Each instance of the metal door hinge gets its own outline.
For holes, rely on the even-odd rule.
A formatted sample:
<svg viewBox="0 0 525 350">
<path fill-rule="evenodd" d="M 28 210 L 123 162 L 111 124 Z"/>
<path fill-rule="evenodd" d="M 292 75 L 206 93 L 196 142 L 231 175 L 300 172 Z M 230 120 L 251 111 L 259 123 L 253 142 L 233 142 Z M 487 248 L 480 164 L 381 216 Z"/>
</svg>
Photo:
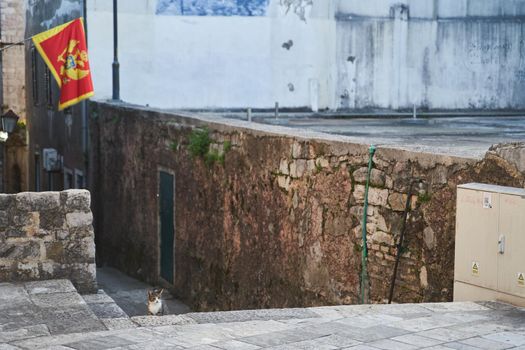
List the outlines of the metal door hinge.
<svg viewBox="0 0 525 350">
<path fill-rule="evenodd" d="M 498 248 L 499 254 L 504 254 L 505 250 L 505 237 L 504 235 L 500 235 L 499 237 L 498 244 Z"/>
</svg>

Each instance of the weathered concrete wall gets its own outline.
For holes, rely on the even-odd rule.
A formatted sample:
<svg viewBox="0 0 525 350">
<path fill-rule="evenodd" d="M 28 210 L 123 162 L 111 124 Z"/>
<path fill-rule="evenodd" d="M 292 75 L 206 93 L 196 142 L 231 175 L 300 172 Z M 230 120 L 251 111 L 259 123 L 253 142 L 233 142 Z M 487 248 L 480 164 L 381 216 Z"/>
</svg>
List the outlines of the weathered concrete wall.
<svg viewBox="0 0 525 350">
<path fill-rule="evenodd" d="M 480 17 L 488 14 L 467 13 L 460 18 L 440 18 L 444 14 L 444 8 L 433 18 L 432 13 L 420 12 L 421 18 L 413 18 L 412 6 L 393 4 L 385 16 L 362 17 L 345 11 L 352 11 L 352 6 L 344 7 L 337 15 L 337 50 L 338 80 L 337 94 L 340 108 L 412 108 L 413 104 L 419 108 L 442 109 L 524 109 L 525 103 L 521 97 L 525 87 L 525 48 L 523 34 L 525 26 L 524 16 L 513 16 L 503 17 L 500 12 L 494 12 L 488 17 Z M 448 13 L 449 16 L 460 16 L 460 13 Z"/>
<path fill-rule="evenodd" d="M 71 190 L 60 192 L 24 192 L 12 195 L 4 194 L 0 195 L 0 281 L 20 281 L 54 279 L 66 278 L 71 280 L 80 292 L 88 292 L 96 290 L 96 279 L 94 233 L 92 223 L 93 217 L 90 208 L 90 193 L 85 190 Z"/>
<path fill-rule="evenodd" d="M 207 1 L 171 0 L 146 1 L 130 0 L 119 5 L 119 58 L 121 66 L 121 97 L 131 103 L 167 108 L 272 108 L 277 100 L 282 107 L 321 109 L 356 109 L 379 108 L 387 109 L 422 108 L 445 109 L 525 109 L 525 103 L 521 97 L 525 89 L 525 60 L 524 29 L 525 7 L 522 0 L 283 0 Z M 88 15 L 91 64 L 98 98 L 111 98 L 111 67 L 112 59 L 112 4 L 110 0 L 88 1 Z"/>
<path fill-rule="evenodd" d="M 158 169 L 171 170 L 175 175 L 175 276 L 175 293 L 199 310 L 353 303 L 358 301 L 361 248 L 361 227 L 365 174 L 368 155 L 368 146 L 329 140 L 303 139 L 299 131 L 288 129 L 281 134 L 246 128 L 251 124 L 240 122 L 241 128 L 217 123 L 209 124 L 212 141 L 211 149 L 219 152 L 217 157 L 211 150 L 208 163 L 189 154 L 188 146 L 193 126 L 205 124 L 195 119 L 129 107 L 116 107 L 106 104 L 92 104 L 94 158 L 96 238 L 101 261 L 146 280 L 156 282 L 159 276 L 158 235 Z M 395 300 L 399 302 L 452 300 L 456 184 L 474 181 L 522 187 L 525 183 L 523 174 L 516 164 L 519 154 L 504 148 L 492 150 L 483 161 L 381 148 L 375 154 L 370 197 L 368 236 L 370 253 L 371 295 L 373 301 L 382 302 L 387 296 L 406 195 L 413 179 L 420 178 L 422 182 L 412 198 L 413 208 L 409 215 L 406 250 L 401 261 Z"/>
<path fill-rule="evenodd" d="M 301 15 L 294 12 L 294 6 L 286 13 L 287 7 L 281 5 L 279 0 L 265 1 L 261 15 L 223 16 L 219 15 L 199 16 L 193 11 L 180 16 L 154 1 L 128 1 L 119 4 L 119 56 L 121 76 L 121 98 L 132 103 L 167 108 L 270 108 L 277 101 L 284 107 L 298 107 L 325 108 L 332 105 L 335 70 L 335 57 L 332 53 L 335 48 L 335 22 L 328 17 L 330 2 L 315 2 L 314 6 L 305 6 L 307 20 L 302 20 Z M 112 12 L 112 2 L 107 0 L 88 1 L 90 63 L 94 77 L 94 84 L 97 98 L 110 98 L 112 93 L 111 79 L 112 47 Z M 199 2 L 209 6 L 209 11 L 213 12 L 212 5 L 221 6 L 222 0 Z M 135 89 L 138 83 L 143 89 Z"/>
</svg>

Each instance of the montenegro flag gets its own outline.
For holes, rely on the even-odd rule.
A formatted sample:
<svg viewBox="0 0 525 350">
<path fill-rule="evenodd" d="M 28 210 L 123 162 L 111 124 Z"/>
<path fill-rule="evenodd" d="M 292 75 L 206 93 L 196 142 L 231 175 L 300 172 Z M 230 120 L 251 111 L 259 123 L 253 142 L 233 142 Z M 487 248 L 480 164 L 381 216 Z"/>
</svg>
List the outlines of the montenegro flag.
<svg viewBox="0 0 525 350">
<path fill-rule="evenodd" d="M 81 18 L 79 18 L 36 35 L 32 37 L 33 43 L 43 58 L 51 72 L 55 78 L 60 88 L 60 96 L 58 109 L 62 110 L 94 95 L 93 87 L 89 65 L 83 22 Z"/>
</svg>

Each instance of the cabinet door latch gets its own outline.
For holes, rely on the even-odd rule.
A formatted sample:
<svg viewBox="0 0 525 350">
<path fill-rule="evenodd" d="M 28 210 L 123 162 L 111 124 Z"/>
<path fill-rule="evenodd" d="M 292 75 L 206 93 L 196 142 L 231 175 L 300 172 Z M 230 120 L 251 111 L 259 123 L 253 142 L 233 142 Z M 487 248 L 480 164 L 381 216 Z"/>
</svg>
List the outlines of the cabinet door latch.
<svg viewBox="0 0 525 350">
<path fill-rule="evenodd" d="M 505 237 L 504 235 L 500 235 L 499 237 L 498 244 L 498 248 L 499 254 L 504 254 L 505 250 Z"/>
</svg>

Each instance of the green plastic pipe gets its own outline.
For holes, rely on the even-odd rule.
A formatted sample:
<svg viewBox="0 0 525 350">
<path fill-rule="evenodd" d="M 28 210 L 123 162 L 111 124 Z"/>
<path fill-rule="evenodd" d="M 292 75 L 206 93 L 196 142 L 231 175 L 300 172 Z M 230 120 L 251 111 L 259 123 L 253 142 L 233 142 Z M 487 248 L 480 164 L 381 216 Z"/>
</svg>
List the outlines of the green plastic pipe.
<svg viewBox="0 0 525 350">
<path fill-rule="evenodd" d="M 376 149 L 374 145 L 371 145 L 369 149 L 369 160 L 364 199 L 363 215 L 362 226 L 362 262 L 361 279 L 360 298 L 361 304 L 368 304 L 369 286 L 369 282 L 367 266 L 368 249 L 367 248 L 367 222 L 368 200 L 368 194 L 371 174 L 373 162 L 373 157 L 375 153 Z"/>
</svg>

